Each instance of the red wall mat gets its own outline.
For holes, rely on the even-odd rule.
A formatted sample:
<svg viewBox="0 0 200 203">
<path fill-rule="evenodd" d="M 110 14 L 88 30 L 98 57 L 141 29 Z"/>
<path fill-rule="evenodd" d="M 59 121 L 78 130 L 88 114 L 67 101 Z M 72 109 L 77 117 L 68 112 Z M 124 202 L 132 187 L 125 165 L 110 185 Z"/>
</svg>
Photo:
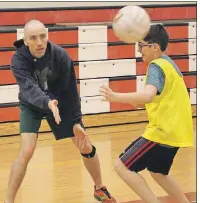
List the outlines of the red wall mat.
<svg viewBox="0 0 200 203">
<path fill-rule="evenodd" d="M 13 47 L 14 40 L 15 42 L 17 38 L 17 34 L 15 33 L 0 33 L 0 47 Z"/>
<path fill-rule="evenodd" d="M 113 91 L 125 93 L 123 92 L 135 92 L 136 90 L 136 79 L 131 79 L 133 80 L 127 80 L 115 81 L 111 81 L 109 82 L 109 86 Z M 110 103 L 110 110 L 111 112 L 115 111 L 130 110 L 135 108 L 131 105 L 125 104 L 114 103 Z"/>
<path fill-rule="evenodd" d="M 114 8 L 112 9 L 99 9 L 91 10 L 93 9 L 87 10 L 71 10 L 49 11 L 36 11 L 14 12 L 0 12 L 0 25 L 20 25 L 25 24 L 28 20 L 32 19 L 36 19 L 41 21 L 46 24 L 61 23 L 69 23 L 102 22 L 111 22 L 119 9 Z M 164 7 L 162 8 L 148 8 L 146 9 L 150 16 L 152 20 L 160 20 L 181 19 L 181 20 L 188 19 L 196 19 L 196 7 Z"/>
<path fill-rule="evenodd" d="M 125 80 L 119 80 L 111 81 L 109 82 L 109 86 L 113 91 L 120 92 L 134 92 L 136 91 L 136 87 L 137 83 L 136 84 L 136 79 L 129 80 L 123 79 Z M 197 86 L 196 75 L 184 75 L 184 80 L 186 84 L 186 87 L 190 89 L 192 88 L 196 88 Z"/>
<path fill-rule="evenodd" d="M 0 25 L 23 25 L 28 21 L 32 19 L 34 19 L 42 21 L 44 24 L 49 23 L 54 23 L 55 19 L 56 21 L 56 12 L 54 11 L 38 11 L 30 12 L 32 11 L 28 11 L 26 12 L 0 12 L 0 16 L 1 22 L 0 20 Z M 53 20 L 54 18 L 54 21 Z"/>
<path fill-rule="evenodd" d="M 49 34 L 49 40 L 57 44 L 78 44 L 78 30 L 66 30 L 62 31 L 49 31 L 48 36 Z"/>
<path fill-rule="evenodd" d="M 108 42 L 116 42 L 121 40 L 117 37 L 116 36 L 113 31 L 112 29 L 108 29 L 107 32 L 107 36 Z"/>
<path fill-rule="evenodd" d="M 19 121 L 19 116 L 20 118 L 19 114 L 20 112 L 18 107 L 9 107 L 5 108 L 0 108 L 0 122 L 17 121 Z M 119 111 L 127 110 L 131 110 L 135 108 L 134 107 L 130 105 L 124 104 L 115 103 L 111 103 L 110 106 L 110 112 Z"/>
<path fill-rule="evenodd" d="M 77 65 L 74 66 L 75 71 L 76 79 L 79 79 L 79 66 Z"/>
<path fill-rule="evenodd" d="M 181 39 L 188 38 L 188 33 L 189 25 L 185 25 L 187 26 L 167 26 L 165 27 L 169 35 L 169 38 L 172 39 Z"/>
<path fill-rule="evenodd" d="M 65 48 L 65 49 L 68 53 L 73 61 L 78 61 L 78 48 Z"/>
<path fill-rule="evenodd" d="M 174 61 L 177 65 L 181 71 L 182 72 L 189 72 L 189 59 L 174 59 Z M 144 75 L 146 74 L 148 65 L 143 62 L 137 62 L 136 65 L 136 75 Z"/>
<path fill-rule="evenodd" d="M 10 65 L 11 61 L 11 59 L 12 57 L 15 52 L 16 51 L 0 51 L 0 66 L 9 65 Z M 78 61 L 78 48 L 65 48 L 71 57 L 73 61 Z"/>
<path fill-rule="evenodd" d="M 64 30 L 62 31 L 50 31 L 48 32 L 49 38 L 49 40 L 55 43 L 56 44 L 78 44 L 78 30 Z M 17 34 L 15 33 L 0 33 L 0 47 L 13 47 L 13 44 L 14 42 L 17 38 Z"/>
<path fill-rule="evenodd" d="M 141 62 L 136 62 L 136 75 L 146 75 L 147 70 L 148 66 L 149 65 L 145 64 L 142 60 Z"/>
<path fill-rule="evenodd" d="M 166 54 L 169 55 L 187 55 L 188 53 L 188 42 L 185 42 L 173 43 L 172 42 L 168 44 L 168 49 L 167 47 Z"/>
<path fill-rule="evenodd" d="M 19 115 L 20 115 L 19 107 L 8 107 L 6 108 L 0 108 L 0 122 L 14 121 L 18 121 L 20 117 Z"/>
<path fill-rule="evenodd" d="M 56 31 L 49 31 L 49 40 L 57 44 L 78 44 L 78 30 L 60 30 Z M 167 26 L 166 29 L 168 30 L 170 39 L 184 39 L 188 38 L 188 25 L 182 26 L 177 26 Z M 13 47 L 13 43 L 17 38 L 17 34 L 15 33 L 0 33 L 0 47 Z M 107 33 L 108 37 L 108 42 L 118 42 L 120 41 L 114 34 L 112 29 L 108 29 Z"/>
<path fill-rule="evenodd" d="M 133 45 L 109 45 L 108 48 L 108 59 L 112 59 L 129 58 L 135 58 L 135 46 Z M 175 43 L 169 43 L 169 45 L 167 49 L 166 54 L 171 55 L 188 55 L 188 42 L 181 42 L 177 43 L 173 42 Z M 6 65 L 10 65 L 10 62 L 13 55 L 14 51 L 1 51 L 0 54 L 0 66 Z M 64 48 L 67 50 L 73 61 L 78 61 L 78 47 L 72 48 L 68 47 L 70 48 Z"/>
<path fill-rule="evenodd" d="M 15 52 L 16 51 L 0 51 L 0 66 L 6 65 L 10 65 L 12 57 Z"/>
<path fill-rule="evenodd" d="M 179 68 L 181 72 L 189 72 L 189 59 L 174 59 L 174 61 Z"/>
<path fill-rule="evenodd" d="M 108 59 L 112 59 L 129 58 L 135 58 L 135 46 L 133 45 L 109 45 L 108 48 Z M 173 42 L 169 43 L 166 53 L 166 54 L 171 55 L 187 55 L 188 53 L 188 42 Z"/>
<path fill-rule="evenodd" d="M 16 81 L 11 71 L 12 70 L 1 70 L 0 68 L 0 85 L 4 85 L 17 83 L 16 82 Z M 182 73 L 183 72 L 189 72 L 189 59 L 175 59 L 174 61 L 178 66 Z M 143 62 L 137 62 L 136 65 L 136 75 L 145 75 L 147 70 L 147 65 Z M 76 78 L 79 79 L 79 66 L 77 65 L 76 64 L 75 69 Z"/>
<path fill-rule="evenodd" d="M 197 86 L 197 76 L 195 75 L 184 75 L 183 77 L 187 88 L 196 88 Z"/>
<path fill-rule="evenodd" d="M 124 79 L 125 80 L 119 80 L 109 81 L 109 87 L 114 91 L 123 93 L 130 92 L 135 92 L 136 90 L 136 79 L 132 79 L 128 80 Z"/>
<path fill-rule="evenodd" d="M 105 22 L 112 19 L 115 14 L 119 9 L 104 9 L 102 10 L 70 10 L 50 11 L 38 11 L 30 12 L 32 11 L 22 12 L 1 12 L 0 15 L 1 22 L 0 20 L 0 25 L 21 25 L 32 19 L 36 19 L 39 20 L 45 24 L 64 23 L 74 23 L 95 22 Z"/>
<path fill-rule="evenodd" d="M 110 106 L 110 112 L 123 111 L 130 110 L 134 110 L 135 108 L 135 107 L 129 104 L 116 103 L 112 103 L 111 101 Z"/>
<path fill-rule="evenodd" d="M 171 39 L 184 39 L 188 38 L 188 25 L 182 26 L 178 26 L 178 25 L 176 26 L 165 26 L 165 27 L 168 32 L 170 40 Z M 108 42 L 115 42 L 120 41 L 115 35 L 112 29 L 108 29 L 108 35 L 107 33 L 108 38 Z"/>
<path fill-rule="evenodd" d="M 2 85 L 15 84 L 16 83 L 15 76 L 14 78 L 13 74 L 11 70 L 0 70 L 0 85 Z"/>
<path fill-rule="evenodd" d="M 79 23 L 96 22 L 105 22 L 112 21 L 113 18 L 119 9 L 96 9 L 94 10 L 76 10 L 60 11 L 59 17 L 55 23 L 63 22 L 66 23 Z"/>
<path fill-rule="evenodd" d="M 151 18 L 151 20 L 163 20 L 182 19 L 180 20 L 189 19 L 193 19 L 197 18 L 197 11 L 196 7 L 173 7 L 169 8 L 165 7 L 166 8 L 148 8 L 147 11 L 149 14 Z"/>
<path fill-rule="evenodd" d="M 118 45 L 110 46 L 109 44 L 108 49 L 108 59 L 112 59 L 125 58 L 134 58 L 135 56 L 135 46 L 133 45 Z"/>
</svg>

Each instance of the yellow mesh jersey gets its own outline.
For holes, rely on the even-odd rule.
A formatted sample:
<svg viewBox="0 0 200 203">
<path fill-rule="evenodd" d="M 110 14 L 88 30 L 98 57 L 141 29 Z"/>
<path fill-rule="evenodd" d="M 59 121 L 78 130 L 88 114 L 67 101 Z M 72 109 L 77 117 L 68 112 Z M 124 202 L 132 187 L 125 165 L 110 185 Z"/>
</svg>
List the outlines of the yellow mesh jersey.
<svg viewBox="0 0 200 203">
<path fill-rule="evenodd" d="M 146 107 L 149 123 L 146 128 L 143 137 L 149 140 L 162 144 L 178 147 L 184 147 L 193 146 L 193 125 L 191 104 L 190 100 L 183 78 L 178 74 L 173 66 L 170 62 L 162 58 L 151 61 L 156 64 L 162 69 L 165 74 L 165 83 L 161 94 L 156 96 L 152 102 L 145 105 Z"/>
</svg>

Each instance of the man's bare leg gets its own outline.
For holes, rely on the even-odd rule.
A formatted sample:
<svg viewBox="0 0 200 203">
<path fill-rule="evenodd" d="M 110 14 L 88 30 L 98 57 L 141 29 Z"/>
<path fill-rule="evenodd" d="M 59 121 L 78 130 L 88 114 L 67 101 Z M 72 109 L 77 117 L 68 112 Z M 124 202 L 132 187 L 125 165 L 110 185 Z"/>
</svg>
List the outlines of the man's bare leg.
<svg viewBox="0 0 200 203">
<path fill-rule="evenodd" d="M 24 133 L 22 134 L 21 135 L 21 146 L 20 151 L 18 156 L 12 165 L 11 169 L 10 174 L 9 180 L 7 194 L 5 203 L 14 203 L 16 195 L 23 180 L 26 172 L 27 166 L 32 156 L 33 156 L 37 141 L 37 134 L 33 133 Z"/>
</svg>

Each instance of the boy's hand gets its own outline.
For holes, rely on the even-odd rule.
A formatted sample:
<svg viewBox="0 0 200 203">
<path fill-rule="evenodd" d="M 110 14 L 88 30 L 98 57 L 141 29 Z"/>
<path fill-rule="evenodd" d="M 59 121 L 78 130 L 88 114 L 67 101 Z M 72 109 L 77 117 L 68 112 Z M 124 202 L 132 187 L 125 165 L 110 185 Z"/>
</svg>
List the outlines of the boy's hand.
<svg viewBox="0 0 200 203">
<path fill-rule="evenodd" d="M 101 96 L 103 96 L 103 100 L 106 101 L 115 102 L 117 99 L 117 93 L 112 91 L 110 88 L 104 85 L 101 86 L 99 91 Z"/>
</svg>

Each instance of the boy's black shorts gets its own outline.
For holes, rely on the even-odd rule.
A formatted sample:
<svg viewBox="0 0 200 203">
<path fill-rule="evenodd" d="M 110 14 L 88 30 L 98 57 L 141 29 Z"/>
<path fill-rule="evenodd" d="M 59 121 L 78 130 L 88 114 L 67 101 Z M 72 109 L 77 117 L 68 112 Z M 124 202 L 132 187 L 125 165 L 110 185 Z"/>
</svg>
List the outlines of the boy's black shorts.
<svg viewBox="0 0 200 203">
<path fill-rule="evenodd" d="M 169 172 L 175 156 L 179 148 L 177 147 L 172 147 L 164 146 L 154 142 L 148 140 L 142 137 L 139 137 L 138 139 L 131 143 L 119 157 L 124 164 L 128 169 L 132 171 L 139 172 L 147 168 L 147 170 L 148 170 L 155 173 L 160 173 L 166 175 L 168 175 Z"/>
</svg>

